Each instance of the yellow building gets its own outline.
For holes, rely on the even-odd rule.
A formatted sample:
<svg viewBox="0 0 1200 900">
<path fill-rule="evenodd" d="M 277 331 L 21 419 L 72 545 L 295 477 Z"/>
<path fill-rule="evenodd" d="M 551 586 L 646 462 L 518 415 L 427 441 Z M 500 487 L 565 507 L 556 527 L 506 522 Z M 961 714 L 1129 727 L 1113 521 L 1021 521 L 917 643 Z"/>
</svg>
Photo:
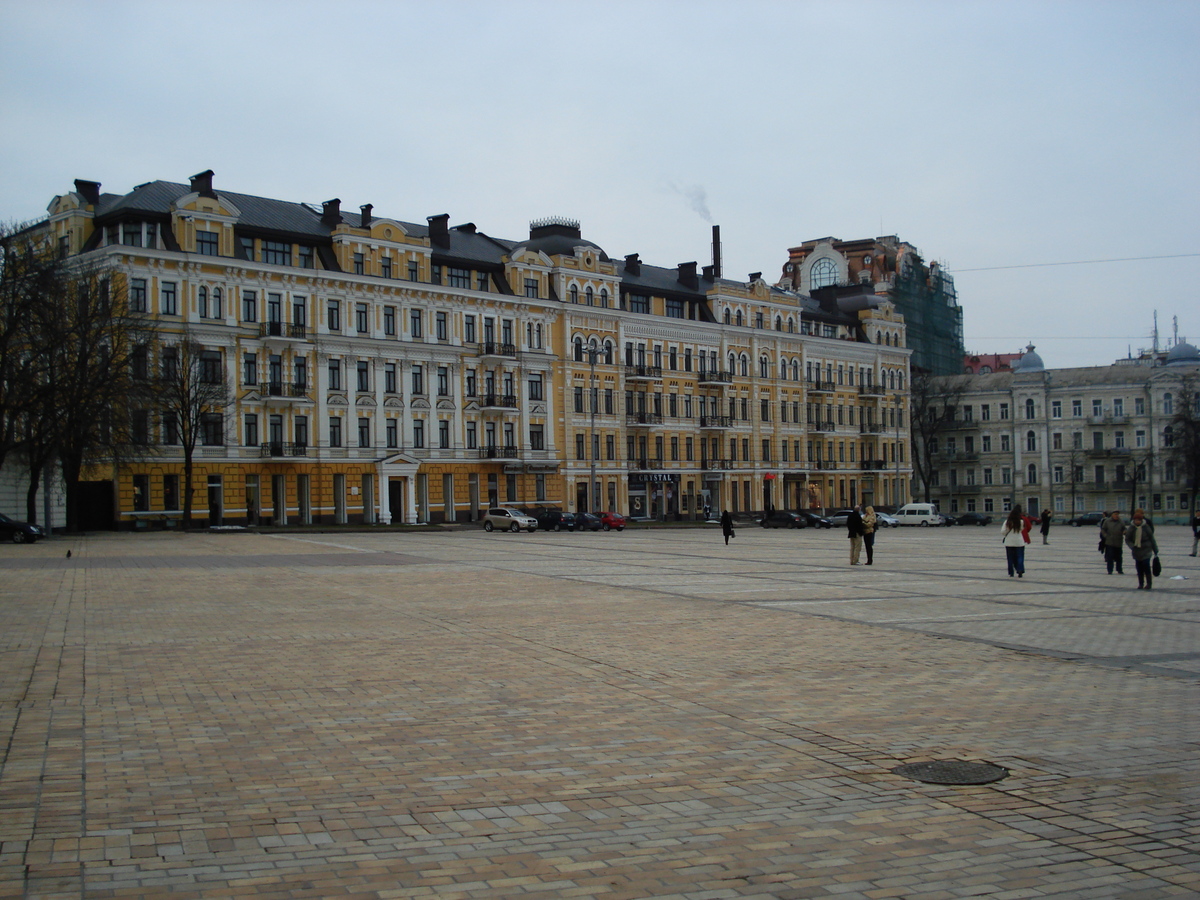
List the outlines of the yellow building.
<svg viewBox="0 0 1200 900">
<path fill-rule="evenodd" d="M 131 304 L 153 316 L 167 345 L 185 335 L 202 345 L 230 388 L 228 409 L 211 417 L 196 455 L 196 517 L 212 524 L 472 521 L 493 504 L 615 510 L 638 517 L 695 518 L 707 508 L 742 511 L 908 500 L 907 377 L 903 322 L 887 299 L 869 295 L 825 301 L 769 286 L 756 275 L 740 283 L 689 263 L 669 270 L 644 264 L 634 255 L 617 262 L 581 235 L 578 223 L 557 219 L 533 222 L 526 240 L 497 239 L 440 214 L 419 225 L 374 215 L 369 204 L 350 214 L 334 199 L 318 206 L 216 190 L 206 171 L 184 184 L 149 182 L 123 195 L 101 194 L 99 183 L 82 181 L 52 202 L 47 227 L 63 254 L 104 259 L 125 279 Z M 168 422 L 154 421 L 153 451 L 113 472 L 118 523 L 169 521 L 179 515 L 183 456 Z"/>
</svg>

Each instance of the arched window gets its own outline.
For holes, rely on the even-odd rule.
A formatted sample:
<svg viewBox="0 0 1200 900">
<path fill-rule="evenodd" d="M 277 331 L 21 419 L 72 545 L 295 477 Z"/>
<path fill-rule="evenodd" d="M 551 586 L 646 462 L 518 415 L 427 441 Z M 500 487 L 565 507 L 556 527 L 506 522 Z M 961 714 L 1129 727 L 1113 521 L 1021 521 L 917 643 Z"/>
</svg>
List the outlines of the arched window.
<svg viewBox="0 0 1200 900">
<path fill-rule="evenodd" d="M 732 317 L 730 308 L 726 308 L 724 311 L 724 324 L 731 324 Z"/>
<path fill-rule="evenodd" d="M 1026 450 L 1029 452 L 1036 452 L 1037 445 L 1036 435 L 1034 431 L 1031 430 L 1026 433 Z"/>
<path fill-rule="evenodd" d="M 575 361 L 582 361 L 584 356 L 583 347 L 583 341 L 581 337 L 577 336 L 574 339 L 574 357 Z"/>
<path fill-rule="evenodd" d="M 792 376 L 791 380 L 795 381 L 799 381 L 799 368 L 797 360 L 793 360 L 791 364 Z"/>
<path fill-rule="evenodd" d="M 607 289 L 602 288 L 600 292 L 600 306 L 604 308 L 608 308 L 609 304 L 609 295 Z"/>
<path fill-rule="evenodd" d="M 744 321 L 742 312 L 740 309 L 736 311 L 736 326 L 742 326 Z"/>
<path fill-rule="evenodd" d="M 576 285 L 572 285 L 569 290 L 570 302 L 574 304 L 578 304 L 579 300 L 578 293 L 578 289 Z"/>
<path fill-rule="evenodd" d="M 875 336 L 875 343 L 880 344 L 882 343 L 882 333 L 877 332 Z"/>
<path fill-rule="evenodd" d="M 208 289 L 202 285 L 198 290 L 198 315 L 202 318 L 208 318 Z"/>
<path fill-rule="evenodd" d="M 809 290 L 815 289 L 836 284 L 838 279 L 838 269 L 836 264 L 832 259 L 824 258 L 815 262 L 810 269 L 809 276 Z"/>
<path fill-rule="evenodd" d="M 1165 393 L 1163 397 L 1163 415 L 1174 415 L 1173 406 L 1173 395 L 1170 393 Z"/>
<path fill-rule="evenodd" d="M 734 353 L 730 353 L 728 358 L 729 362 L 729 372 L 732 376 L 736 371 L 736 357 Z"/>
<path fill-rule="evenodd" d="M 789 316 L 787 320 L 787 331 L 790 333 L 794 333 L 795 328 L 794 323 L 794 319 Z"/>
<path fill-rule="evenodd" d="M 1038 480 L 1037 475 L 1037 465 L 1030 463 L 1027 468 L 1027 484 L 1036 484 Z"/>
<path fill-rule="evenodd" d="M 212 318 L 223 318 L 222 301 L 222 289 L 218 287 L 213 289 L 212 294 L 212 304 L 210 310 Z"/>
<path fill-rule="evenodd" d="M 590 306 L 594 306 L 594 294 L 593 290 L 590 286 L 586 288 L 585 295 L 585 299 L 586 305 Z"/>
<path fill-rule="evenodd" d="M 1025 419 L 1035 419 L 1035 404 L 1034 399 L 1030 398 L 1025 401 Z"/>
<path fill-rule="evenodd" d="M 782 320 L 782 316 L 776 316 L 775 323 L 775 331 L 783 331 Z"/>
<path fill-rule="evenodd" d="M 606 364 L 612 364 L 614 355 L 614 345 L 610 340 L 606 340 L 604 347 L 605 350 L 604 355 L 604 360 Z"/>
<path fill-rule="evenodd" d="M 786 360 L 781 360 L 780 365 L 780 376 L 781 380 L 787 380 L 788 376 L 788 365 Z"/>
</svg>

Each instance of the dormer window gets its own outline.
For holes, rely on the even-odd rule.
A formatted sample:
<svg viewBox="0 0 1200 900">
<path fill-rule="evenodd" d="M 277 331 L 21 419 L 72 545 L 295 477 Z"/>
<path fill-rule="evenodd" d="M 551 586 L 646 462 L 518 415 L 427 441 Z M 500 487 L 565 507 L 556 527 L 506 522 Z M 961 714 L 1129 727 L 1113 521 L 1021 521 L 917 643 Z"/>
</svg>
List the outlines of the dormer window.
<svg viewBox="0 0 1200 900">
<path fill-rule="evenodd" d="M 196 231 L 196 252 L 201 255 L 210 256 L 219 256 L 219 236 L 217 232 L 200 230 Z"/>
</svg>

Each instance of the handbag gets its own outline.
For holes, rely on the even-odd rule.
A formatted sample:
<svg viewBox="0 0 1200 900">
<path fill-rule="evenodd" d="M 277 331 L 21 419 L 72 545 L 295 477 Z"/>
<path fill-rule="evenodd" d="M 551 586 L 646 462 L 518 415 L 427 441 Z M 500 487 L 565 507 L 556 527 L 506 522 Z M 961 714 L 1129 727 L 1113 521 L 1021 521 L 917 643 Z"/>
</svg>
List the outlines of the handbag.
<svg viewBox="0 0 1200 900">
<path fill-rule="evenodd" d="M 1159 558 L 1156 554 L 1152 560 L 1151 569 L 1153 576 L 1160 576 L 1162 568 Z"/>
<path fill-rule="evenodd" d="M 730 533 L 730 537 L 736 537 L 736 531 L 732 529 L 731 529 Z"/>
<path fill-rule="evenodd" d="M 1100 538 L 1098 545 L 1098 552 L 1104 552 L 1105 546 L 1103 538 Z"/>
</svg>

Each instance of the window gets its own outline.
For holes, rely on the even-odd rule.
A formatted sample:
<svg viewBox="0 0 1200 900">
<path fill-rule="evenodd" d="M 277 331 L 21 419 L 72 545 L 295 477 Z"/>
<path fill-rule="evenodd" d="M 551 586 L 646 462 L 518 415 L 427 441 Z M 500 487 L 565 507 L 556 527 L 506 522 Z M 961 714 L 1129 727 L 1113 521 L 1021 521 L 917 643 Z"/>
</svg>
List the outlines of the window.
<svg viewBox="0 0 1200 900">
<path fill-rule="evenodd" d="M 419 339 L 423 336 L 422 319 L 422 311 L 418 309 L 414 309 L 410 311 L 410 335 L 412 339 Z"/>
<path fill-rule="evenodd" d="M 990 404 L 982 404 L 980 407 L 981 421 L 991 421 L 991 408 Z"/>
<path fill-rule="evenodd" d="M 368 448 L 371 446 L 370 419 L 366 418 L 359 418 L 357 426 L 358 444 L 358 448 Z"/>
<path fill-rule="evenodd" d="M 1025 418 L 1028 420 L 1034 419 L 1036 410 L 1035 404 L 1034 400 L 1030 398 L 1025 401 Z"/>
<path fill-rule="evenodd" d="M 257 384 L 257 361 L 255 353 L 244 353 L 243 358 L 243 384 L 246 386 L 252 386 Z"/>
<path fill-rule="evenodd" d="M 342 445 L 342 419 L 339 417 L 330 417 L 329 422 L 329 446 L 333 448 L 340 448 Z"/>
<path fill-rule="evenodd" d="M 370 389 L 369 380 L 369 362 L 366 360 L 358 360 L 356 366 L 356 390 L 359 392 L 368 392 Z"/>
<path fill-rule="evenodd" d="M 407 265 L 408 281 L 415 282 L 419 281 L 419 266 L 418 262 L 414 260 L 410 260 Z"/>
<path fill-rule="evenodd" d="M 1092 399 L 1092 415 L 1098 417 L 1102 415 L 1103 411 L 1102 401 L 1099 399 Z"/>
<path fill-rule="evenodd" d="M 425 446 L 425 424 L 423 420 L 414 420 L 413 425 L 413 447 L 417 449 L 423 449 Z"/>
<path fill-rule="evenodd" d="M 292 324 L 298 328 L 305 328 L 307 321 L 307 314 L 306 316 L 307 302 L 306 297 L 299 295 L 295 295 L 292 299 Z"/>
<path fill-rule="evenodd" d="M 196 241 L 197 253 L 201 255 L 212 256 L 216 256 L 219 254 L 218 233 L 209 231 L 197 230 L 196 235 Z"/>
<path fill-rule="evenodd" d="M 535 401 L 539 401 L 544 399 L 543 392 L 543 382 L 541 374 L 530 374 L 528 382 L 528 389 L 529 399 Z"/>
<path fill-rule="evenodd" d="M 219 319 L 223 317 L 223 296 L 221 288 L 213 288 L 211 296 L 211 301 L 210 312 L 212 318 Z"/>
<path fill-rule="evenodd" d="M 360 252 L 358 253 L 354 253 L 352 259 L 353 269 L 353 273 L 357 275 L 361 275 L 365 274 L 365 268 L 364 255 Z"/>
<path fill-rule="evenodd" d="M 1036 435 L 1034 431 L 1028 431 L 1026 435 L 1026 450 L 1029 452 L 1036 452 Z"/>
<path fill-rule="evenodd" d="M 392 261 L 390 256 L 385 255 L 380 258 L 381 274 L 384 279 L 392 279 Z"/>
<path fill-rule="evenodd" d="M 356 331 L 360 334 L 364 334 L 368 332 L 368 323 L 369 319 L 368 312 L 368 308 L 366 304 L 360 303 L 355 305 L 355 321 Z"/>
<path fill-rule="evenodd" d="M 1057 432 L 1052 434 L 1052 450 L 1063 450 L 1062 434 Z"/>
<path fill-rule="evenodd" d="M 464 315 L 464 342 L 469 343 L 477 343 L 476 324 L 476 319 L 475 315 Z"/>
<path fill-rule="evenodd" d="M 666 299 L 665 312 L 667 317 L 684 319 L 684 304 L 682 300 L 676 299 Z"/>
<path fill-rule="evenodd" d="M 465 439 L 466 437 L 466 449 L 472 450 L 477 449 L 477 424 L 474 422 L 468 422 L 466 425 Z"/>
<path fill-rule="evenodd" d="M 1073 417 L 1082 417 L 1082 401 L 1079 399 L 1073 399 L 1071 402 L 1071 413 Z"/>
<path fill-rule="evenodd" d="M 141 278 L 130 278 L 129 298 L 130 308 L 134 312 L 147 312 L 147 295 L 146 280 Z"/>
<path fill-rule="evenodd" d="M 240 258 L 252 261 L 256 260 L 255 251 L 255 243 L 253 238 L 243 236 L 238 238 L 238 247 Z"/>
<path fill-rule="evenodd" d="M 440 449 L 450 449 L 450 421 L 441 418 L 438 422 L 438 445 Z"/>
<path fill-rule="evenodd" d="M 327 317 L 328 329 L 332 332 L 337 332 L 341 331 L 340 305 L 340 301 L 336 300 L 329 300 L 327 304 Z"/>
<path fill-rule="evenodd" d="M 1139 397 L 1134 399 L 1134 413 L 1138 416 L 1145 416 L 1145 403 L 1144 398 Z M 1164 397 L 1164 406 L 1167 401 Z"/>
<path fill-rule="evenodd" d="M 531 450 L 545 450 L 544 425 L 531 425 L 529 432 L 529 442 Z"/>
<path fill-rule="evenodd" d="M 1000 452 L 1006 453 L 1011 452 L 1011 444 L 1010 435 L 1006 433 L 1000 434 Z"/>
<path fill-rule="evenodd" d="M 1147 444 L 1146 430 L 1135 430 L 1135 448 L 1145 448 Z"/>
<path fill-rule="evenodd" d="M 224 444 L 224 423 L 223 416 L 219 413 L 206 413 L 201 416 L 201 444 L 209 446 L 220 446 Z"/>
<path fill-rule="evenodd" d="M 1061 401 L 1056 400 L 1051 402 L 1051 414 L 1052 418 L 1062 418 L 1062 405 Z"/>
<path fill-rule="evenodd" d="M 489 291 L 489 275 L 485 272 L 476 272 L 476 289 L 479 291 Z"/>
<path fill-rule="evenodd" d="M 342 390 L 341 375 L 341 360 L 337 359 L 330 359 L 328 363 L 328 386 L 329 390 L 338 391 Z"/>
<path fill-rule="evenodd" d="M 1114 435 L 1114 448 L 1121 449 L 1125 448 L 1125 433 L 1122 431 L 1117 431 Z"/>
<path fill-rule="evenodd" d="M 528 298 L 537 298 L 539 295 L 539 288 L 538 279 L 534 278 L 526 278 L 524 281 L 524 295 Z"/>
<path fill-rule="evenodd" d="M 272 264 L 290 266 L 292 262 L 292 249 L 290 244 L 275 241 L 263 240 L 262 245 L 262 262 Z"/>
<path fill-rule="evenodd" d="M 385 424 L 385 438 L 387 447 L 393 449 L 398 447 L 398 432 L 397 421 L 394 419 L 388 419 Z"/>
<path fill-rule="evenodd" d="M 1123 416 L 1124 414 L 1123 398 L 1114 398 L 1113 403 L 1113 416 Z"/>
<path fill-rule="evenodd" d="M 437 394 L 440 396 L 448 396 L 450 392 L 449 385 L 449 371 L 448 367 L 442 366 L 437 367 Z"/>
<path fill-rule="evenodd" d="M 386 363 L 384 371 L 385 384 L 384 388 L 386 393 L 393 394 L 397 393 L 397 371 L 395 363 Z"/>
<path fill-rule="evenodd" d="M 314 249 L 310 246 L 305 246 L 301 245 L 299 248 L 299 267 L 310 269 L 315 268 L 314 261 Z"/>
<path fill-rule="evenodd" d="M 809 270 L 809 290 L 837 284 L 838 271 L 836 263 L 832 259 L 825 258 L 815 261 Z"/>
<path fill-rule="evenodd" d="M 200 382 L 207 384 L 218 384 L 222 383 L 221 358 L 219 351 L 205 350 L 200 353 L 199 366 Z"/>
<path fill-rule="evenodd" d="M 396 308 L 393 306 L 386 306 L 383 311 L 384 331 L 385 335 L 393 337 L 396 333 Z"/>
<path fill-rule="evenodd" d="M 411 371 L 411 392 L 415 395 L 423 395 L 425 391 L 423 376 L 423 367 L 420 365 L 413 365 Z"/>
<path fill-rule="evenodd" d="M 1170 393 L 1165 393 L 1163 397 L 1163 415 L 1174 415 L 1173 402 L 1173 395 Z"/>
<path fill-rule="evenodd" d="M 446 312 L 438 311 L 435 317 L 435 336 L 438 341 L 448 341 L 448 320 Z"/>
<path fill-rule="evenodd" d="M 1007 420 L 1010 418 L 1009 411 L 1009 403 L 1003 402 L 999 404 L 999 416 L 1000 420 Z"/>
<path fill-rule="evenodd" d="M 648 314 L 650 311 L 650 305 L 649 296 L 630 294 L 628 298 L 630 311 L 640 313 Z"/>
</svg>

